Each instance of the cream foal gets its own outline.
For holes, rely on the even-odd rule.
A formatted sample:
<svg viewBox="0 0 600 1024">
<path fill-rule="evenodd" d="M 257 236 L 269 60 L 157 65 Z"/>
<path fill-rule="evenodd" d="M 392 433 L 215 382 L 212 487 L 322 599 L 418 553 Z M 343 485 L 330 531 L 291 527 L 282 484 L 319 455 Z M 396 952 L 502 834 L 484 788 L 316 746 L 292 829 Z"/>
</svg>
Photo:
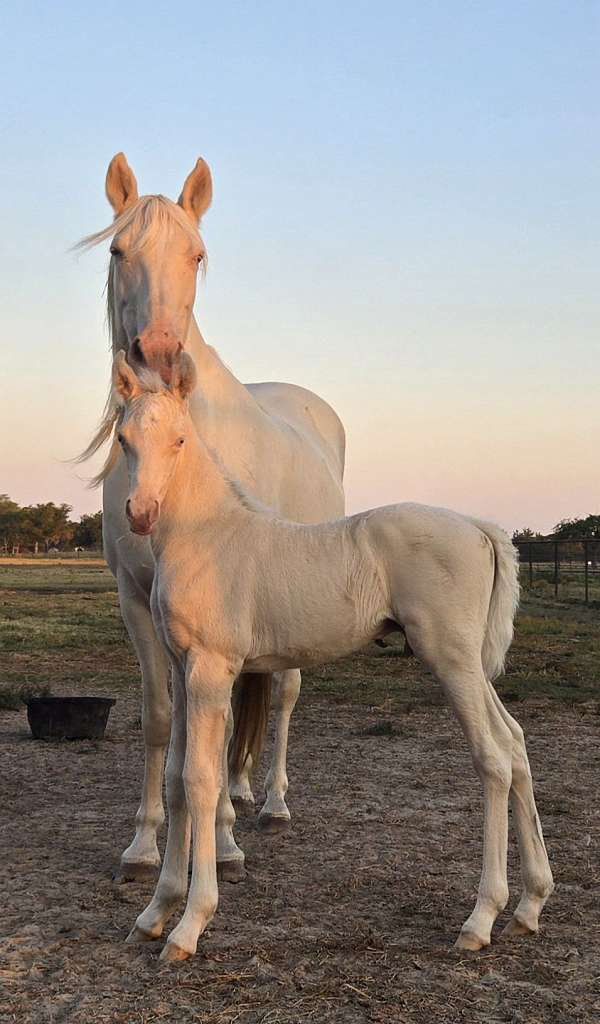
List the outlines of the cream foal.
<svg viewBox="0 0 600 1024">
<path fill-rule="evenodd" d="M 511 793 L 522 867 L 523 895 L 507 930 L 511 935 L 533 933 L 553 883 L 535 804 L 523 732 L 501 704 L 490 682 L 501 670 L 512 636 L 518 589 L 514 547 L 501 529 L 445 510 L 410 504 L 389 506 L 313 527 L 283 520 L 253 500 L 225 474 L 194 428 L 186 400 L 195 383 L 195 365 L 185 352 L 177 360 L 169 387 L 145 370 L 137 376 L 121 352 L 115 360 L 115 389 L 123 403 L 118 439 L 125 453 L 130 483 L 126 512 L 133 532 L 150 536 L 156 565 L 151 604 L 155 626 L 171 658 L 174 671 L 173 723 L 167 764 L 168 836 L 162 869 L 154 895 L 129 936 L 130 942 L 157 939 L 185 894 L 191 835 L 193 860 L 191 884 L 183 917 L 170 935 L 161 955 L 166 960 L 185 959 L 195 952 L 198 938 L 214 915 L 218 899 L 215 834 L 226 726 L 233 682 L 240 672 L 268 672 L 323 663 L 358 649 L 394 628 L 402 628 L 415 655 L 439 679 L 464 731 L 483 787 L 485 804 L 483 866 L 477 901 L 456 942 L 463 949 L 478 949 L 489 944 L 494 921 L 508 900 L 507 869 L 508 798 Z"/>
</svg>

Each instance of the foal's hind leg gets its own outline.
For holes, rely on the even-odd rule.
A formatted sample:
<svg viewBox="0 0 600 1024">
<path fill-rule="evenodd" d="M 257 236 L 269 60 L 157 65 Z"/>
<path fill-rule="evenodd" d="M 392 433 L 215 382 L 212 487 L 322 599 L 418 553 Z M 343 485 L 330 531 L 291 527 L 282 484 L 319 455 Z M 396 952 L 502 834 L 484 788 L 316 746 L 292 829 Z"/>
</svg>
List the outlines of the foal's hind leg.
<svg viewBox="0 0 600 1024">
<path fill-rule="evenodd" d="M 512 735 L 496 706 L 482 668 L 480 638 L 457 637 L 455 629 L 444 631 L 433 626 L 426 630 L 418 629 L 407 630 L 409 642 L 414 652 L 434 673 L 440 682 L 461 725 L 470 749 L 475 769 L 482 783 L 484 798 L 484 823 L 483 866 L 475 908 L 463 925 L 456 944 L 461 949 L 478 950 L 490 943 L 492 925 L 508 901 L 507 866 L 508 817 L 508 796 L 511 783 Z"/>
<path fill-rule="evenodd" d="M 275 716 L 275 735 L 270 767 L 265 782 L 266 800 L 259 814 L 258 823 L 261 830 L 268 832 L 279 832 L 285 830 L 289 825 L 291 817 L 285 798 L 288 787 L 288 780 L 286 768 L 288 739 L 290 719 L 298 698 L 301 686 L 301 675 L 299 670 L 288 670 L 280 673 L 275 673 L 273 678 L 272 705 Z"/>
<path fill-rule="evenodd" d="M 514 914 L 502 933 L 507 938 L 537 933 L 541 912 L 554 887 L 553 880 L 534 797 L 531 773 L 522 728 L 503 706 L 492 685 L 488 683 L 494 701 L 512 735 L 512 783 L 510 795 L 514 821 L 518 839 L 523 885 L 523 893 Z"/>
</svg>

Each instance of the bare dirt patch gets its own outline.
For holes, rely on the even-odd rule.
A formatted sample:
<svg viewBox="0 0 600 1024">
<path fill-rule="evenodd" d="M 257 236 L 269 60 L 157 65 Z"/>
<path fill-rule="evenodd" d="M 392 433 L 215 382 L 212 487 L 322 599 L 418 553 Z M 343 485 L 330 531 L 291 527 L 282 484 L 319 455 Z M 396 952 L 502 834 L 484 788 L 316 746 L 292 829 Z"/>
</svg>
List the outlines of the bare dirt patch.
<svg viewBox="0 0 600 1024">
<path fill-rule="evenodd" d="M 600 961 L 598 853 L 600 823 L 596 800 L 600 770 L 600 718 L 592 705 L 569 710 L 548 702 L 520 707 L 519 717 L 526 729 L 541 814 L 557 884 L 537 938 L 504 944 L 497 940 L 483 955 L 458 954 L 451 945 L 473 903 L 480 865 L 482 808 L 479 789 L 457 726 L 445 707 L 424 707 L 384 714 L 392 728 L 372 729 L 382 720 L 381 708 L 321 701 L 301 703 L 293 720 L 290 753 L 292 831 L 274 838 L 259 834 L 251 817 L 240 820 L 237 835 L 247 854 L 248 878 L 237 886 L 222 884 L 220 908 L 194 959 L 180 966 L 159 965 L 160 945 L 129 947 L 122 941 L 152 892 L 150 885 L 124 886 L 113 883 L 110 870 L 130 835 L 141 779 L 142 756 L 137 694 L 119 697 L 104 743 L 43 744 L 30 740 L 24 712 L 0 713 L 2 808 L 0 879 L 4 905 L 0 936 L 0 1021 L 134 1024 L 199 1021 L 217 1024 L 328 1022 L 551 1022 L 570 1023 L 600 1020 Z M 520 888 L 512 843 L 511 907 Z"/>
</svg>

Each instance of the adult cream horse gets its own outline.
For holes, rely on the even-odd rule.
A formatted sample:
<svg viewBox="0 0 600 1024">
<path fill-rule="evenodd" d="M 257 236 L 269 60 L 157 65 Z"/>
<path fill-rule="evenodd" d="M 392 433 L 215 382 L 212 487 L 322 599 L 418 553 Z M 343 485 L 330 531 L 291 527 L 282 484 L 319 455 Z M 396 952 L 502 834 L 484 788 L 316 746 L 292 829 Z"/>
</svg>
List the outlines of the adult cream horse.
<svg viewBox="0 0 600 1024">
<path fill-rule="evenodd" d="M 516 554 L 510 539 L 497 527 L 443 510 L 416 505 L 395 505 L 312 526 L 287 521 L 258 503 L 224 471 L 189 414 L 187 399 L 195 384 L 194 363 L 185 352 L 174 362 L 170 387 L 157 374 L 134 372 L 121 353 L 115 361 L 115 384 L 124 404 L 117 435 L 126 456 L 130 485 L 126 511 L 132 530 L 151 538 L 156 564 L 151 604 L 154 622 L 173 663 L 173 724 L 167 765 L 168 835 L 164 861 L 154 897 L 133 928 L 130 941 L 156 940 L 187 890 L 191 819 L 193 850 L 192 878 L 185 911 L 162 951 L 163 960 L 183 960 L 195 952 L 198 938 L 216 911 L 218 896 L 215 851 L 215 819 L 226 724 L 233 681 L 242 670 L 258 673 L 318 664 L 349 653 L 398 626 L 403 629 L 414 653 L 437 676 L 461 724 L 483 786 L 485 804 L 483 866 L 477 901 L 456 942 L 462 948 L 476 950 L 490 943 L 492 924 L 508 900 L 507 869 L 508 797 L 511 792 L 525 889 L 507 931 L 515 935 L 536 932 L 542 907 L 552 889 L 552 878 L 535 803 L 523 732 L 501 704 L 490 682 L 501 671 L 512 636 L 518 593 Z"/>
<path fill-rule="evenodd" d="M 193 314 L 198 269 L 207 259 L 198 224 L 211 202 L 212 182 L 208 166 L 201 158 L 187 178 L 177 204 L 160 195 L 138 197 L 137 182 L 123 154 L 116 155 L 109 165 L 105 189 L 116 216 L 112 226 L 81 241 L 84 248 L 112 238 L 107 291 L 108 318 L 113 354 L 123 351 L 133 366 L 150 368 L 168 383 L 176 355 L 184 348 L 192 354 L 204 385 L 191 404 L 191 416 L 197 430 L 218 454 L 224 465 L 253 495 L 288 517 L 308 524 L 343 514 L 344 430 L 337 416 L 323 400 L 301 387 L 279 383 L 241 384 L 202 338 Z M 121 857 L 121 876 L 127 880 L 145 876 L 161 864 L 155 836 L 164 819 L 162 792 L 164 756 L 170 732 L 171 712 L 168 690 L 168 661 L 151 621 L 150 598 L 154 569 L 149 540 L 130 532 L 124 510 L 128 486 L 126 464 L 114 439 L 98 482 L 103 481 L 104 543 L 108 563 L 117 580 L 121 612 L 140 661 L 143 686 L 144 781 L 134 840 Z M 290 816 L 285 800 L 287 788 L 286 761 L 289 720 L 300 689 L 300 672 L 293 665 L 280 674 L 265 673 L 249 687 L 243 677 L 238 686 L 230 795 L 243 801 L 254 802 L 247 771 L 260 746 L 273 682 L 273 703 L 276 714 L 274 751 L 266 782 L 266 798 L 258 823 L 271 831 L 286 825 Z M 233 840 L 234 809 L 225 789 L 218 811 L 217 852 L 221 876 L 234 880 L 243 876 L 243 854 Z M 112 391 L 99 429 L 82 458 L 87 458 L 111 437 L 118 407 Z M 220 560 L 226 552 L 213 547 L 210 557 Z"/>
</svg>

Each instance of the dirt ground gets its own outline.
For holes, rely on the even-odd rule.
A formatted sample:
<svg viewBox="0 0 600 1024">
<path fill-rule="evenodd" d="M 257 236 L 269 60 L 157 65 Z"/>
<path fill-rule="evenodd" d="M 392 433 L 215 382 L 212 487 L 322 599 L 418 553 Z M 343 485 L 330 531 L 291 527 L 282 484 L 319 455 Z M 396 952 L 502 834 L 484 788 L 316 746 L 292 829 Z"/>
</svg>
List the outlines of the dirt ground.
<svg viewBox="0 0 600 1024">
<path fill-rule="evenodd" d="M 3 908 L 0 929 L 0 1022 L 145 1024 L 196 1021 L 211 1024 L 369 1022 L 567 1024 L 600 1020 L 599 837 L 600 716 L 595 703 L 570 707 L 546 701 L 518 706 L 517 715 L 526 729 L 538 801 L 557 886 L 543 916 L 541 933 L 534 939 L 494 943 L 482 954 L 457 953 L 451 944 L 472 907 L 480 869 L 482 808 L 479 788 L 458 728 L 445 707 L 408 707 L 385 714 L 391 733 L 369 732 L 382 718 L 381 707 L 301 699 L 292 723 L 289 766 L 293 829 L 279 838 L 258 834 L 254 818 L 241 819 L 236 834 L 247 855 L 248 878 L 238 885 L 222 884 L 220 907 L 193 960 L 177 966 L 159 964 L 159 945 L 128 947 L 123 940 L 151 893 L 151 885 L 117 885 L 110 877 L 120 850 L 129 842 L 141 782 L 142 758 L 138 697 L 118 696 L 105 741 L 46 744 L 30 740 L 25 712 L 0 712 L 2 812 L 0 875 Z M 519 885 L 513 840 L 511 854 L 511 907 L 515 906 Z M 509 911 L 499 920 L 496 937 Z"/>
</svg>

